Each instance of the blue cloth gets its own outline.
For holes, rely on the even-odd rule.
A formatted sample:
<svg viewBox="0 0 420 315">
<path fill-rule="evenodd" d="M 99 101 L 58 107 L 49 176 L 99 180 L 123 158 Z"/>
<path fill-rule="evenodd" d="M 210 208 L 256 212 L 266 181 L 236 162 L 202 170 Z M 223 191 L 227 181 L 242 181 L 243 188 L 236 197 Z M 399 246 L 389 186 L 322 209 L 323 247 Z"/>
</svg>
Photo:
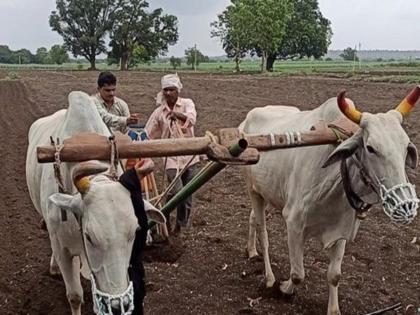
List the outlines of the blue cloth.
<svg viewBox="0 0 420 315">
<path fill-rule="evenodd" d="M 129 128 L 127 133 L 133 141 L 143 141 L 148 139 L 147 136 L 147 135 L 144 129 L 144 124 L 138 124 L 134 125 L 130 125 L 128 126 Z"/>
</svg>

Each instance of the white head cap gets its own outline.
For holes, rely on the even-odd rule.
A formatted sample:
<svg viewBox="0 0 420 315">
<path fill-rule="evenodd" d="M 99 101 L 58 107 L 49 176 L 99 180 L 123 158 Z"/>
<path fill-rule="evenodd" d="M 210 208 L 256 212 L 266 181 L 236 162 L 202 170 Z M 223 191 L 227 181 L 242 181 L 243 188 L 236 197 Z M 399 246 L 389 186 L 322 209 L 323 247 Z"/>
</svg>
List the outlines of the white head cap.
<svg viewBox="0 0 420 315">
<path fill-rule="evenodd" d="M 182 84 L 177 74 L 169 74 L 162 77 L 161 80 L 162 89 L 168 88 L 171 87 L 176 87 L 178 90 L 179 92 L 182 88 Z"/>
</svg>

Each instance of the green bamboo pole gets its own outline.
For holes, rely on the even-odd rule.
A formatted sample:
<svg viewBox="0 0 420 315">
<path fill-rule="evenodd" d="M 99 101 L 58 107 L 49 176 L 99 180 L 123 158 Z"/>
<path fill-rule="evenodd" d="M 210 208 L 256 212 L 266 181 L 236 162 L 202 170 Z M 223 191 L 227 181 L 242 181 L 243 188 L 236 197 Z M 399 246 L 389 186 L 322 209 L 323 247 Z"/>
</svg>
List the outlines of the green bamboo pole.
<svg viewBox="0 0 420 315">
<path fill-rule="evenodd" d="M 205 168 L 207 169 L 202 172 L 199 172 L 194 178 L 175 195 L 161 208 L 161 212 L 168 217 L 169 215 L 176 206 L 199 189 L 202 186 L 218 173 L 226 167 L 226 164 L 218 162 L 210 162 Z M 245 139 L 240 139 L 237 143 L 233 144 L 229 149 L 230 154 L 235 157 L 239 156 L 247 147 L 249 145 Z M 149 228 L 152 228 L 155 224 L 155 222 L 149 220 Z"/>
</svg>

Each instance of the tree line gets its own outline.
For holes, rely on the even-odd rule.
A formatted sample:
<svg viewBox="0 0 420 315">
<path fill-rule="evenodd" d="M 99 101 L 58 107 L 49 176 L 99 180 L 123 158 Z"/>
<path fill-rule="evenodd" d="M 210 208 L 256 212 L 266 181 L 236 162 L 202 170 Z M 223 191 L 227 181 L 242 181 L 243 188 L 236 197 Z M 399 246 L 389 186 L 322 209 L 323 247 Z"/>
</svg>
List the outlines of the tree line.
<svg viewBox="0 0 420 315">
<path fill-rule="evenodd" d="M 27 49 L 21 49 L 13 51 L 6 45 L 0 45 L 0 63 L 11 64 L 62 64 L 69 61 L 69 56 L 65 48 L 61 45 L 53 45 L 49 51 L 46 47 L 41 47 L 37 49 L 35 54 L 33 54 Z"/>
</svg>

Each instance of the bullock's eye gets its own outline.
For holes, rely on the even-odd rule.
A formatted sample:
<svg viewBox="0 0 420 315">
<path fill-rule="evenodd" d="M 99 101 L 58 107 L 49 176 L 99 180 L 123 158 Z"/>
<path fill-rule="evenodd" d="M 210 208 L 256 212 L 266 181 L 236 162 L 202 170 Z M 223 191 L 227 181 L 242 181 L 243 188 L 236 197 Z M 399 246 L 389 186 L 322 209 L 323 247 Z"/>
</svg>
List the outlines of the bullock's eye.
<svg viewBox="0 0 420 315">
<path fill-rule="evenodd" d="M 369 153 L 374 154 L 377 152 L 375 150 L 372 146 L 368 145 L 367 145 L 366 148 Z"/>
</svg>

